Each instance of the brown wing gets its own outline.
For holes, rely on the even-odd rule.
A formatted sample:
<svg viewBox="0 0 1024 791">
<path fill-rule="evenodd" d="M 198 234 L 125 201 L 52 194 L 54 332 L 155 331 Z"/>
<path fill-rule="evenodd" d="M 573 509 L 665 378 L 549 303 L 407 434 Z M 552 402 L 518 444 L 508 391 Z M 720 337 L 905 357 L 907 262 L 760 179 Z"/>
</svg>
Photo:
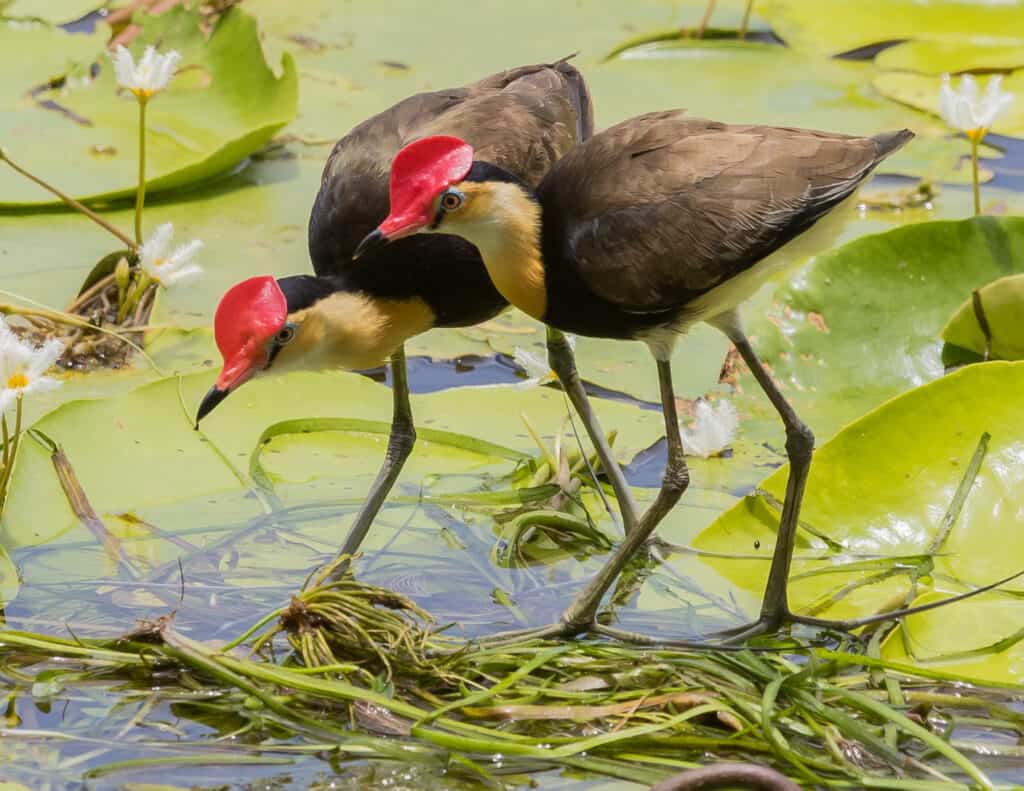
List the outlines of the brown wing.
<svg viewBox="0 0 1024 791">
<path fill-rule="evenodd" d="M 554 237 L 567 247 L 559 251 L 597 295 L 626 309 L 642 312 L 678 308 L 751 266 L 812 225 L 815 221 L 849 195 L 882 159 L 914 136 L 906 130 L 873 138 L 853 137 L 792 128 L 728 125 L 670 111 L 636 117 L 599 133 L 558 162 L 538 190 L 544 209 L 545 239 L 554 224 Z"/>
<path fill-rule="evenodd" d="M 335 274 L 349 267 L 351 255 L 360 240 L 383 220 L 389 210 L 388 175 L 393 157 L 403 145 L 428 135 L 445 134 L 460 136 L 476 148 L 478 158 L 486 158 L 536 186 L 555 161 L 592 133 L 592 107 L 589 93 L 580 73 L 565 61 L 510 69 L 461 88 L 414 95 L 357 126 L 337 143 L 327 163 L 310 222 L 309 246 L 317 275 Z M 444 241 L 464 248 L 467 243 Z"/>
</svg>

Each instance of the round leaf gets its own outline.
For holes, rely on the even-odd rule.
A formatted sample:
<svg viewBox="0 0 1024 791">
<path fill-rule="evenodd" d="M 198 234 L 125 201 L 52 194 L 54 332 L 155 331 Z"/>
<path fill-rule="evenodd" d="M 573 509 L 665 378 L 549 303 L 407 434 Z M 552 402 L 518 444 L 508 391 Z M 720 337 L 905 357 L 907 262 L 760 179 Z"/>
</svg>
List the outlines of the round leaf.
<svg viewBox="0 0 1024 791">
<path fill-rule="evenodd" d="M 977 292 L 984 318 L 988 325 L 990 344 L 989 355 L 993 358 L 1007 360 L 1024 360 L 1024 275 L 1013 275 L 995 281 L 981 288 Z M 986 349 L 986 336 L 980 324 L 972 296 L 961 305 L 942 331 L 942 337 L 946 342 L 984 356 Z"/>
<path fill-rule="evenodd" d="M 1023 20 L 1019 4 L 992 2 L 988 0 L 887 0 L 883 8 L 874 0 L 764 0 L 758 3 L 758 13 L 769 22 L 773 30 L 791 47 L 829 54 L 839 54 L 873 44 L 909 39 L 962 39 L 964 35 L 998 37 L 1019 34 Z"/>
<path fill-rule="evenodd" d="M 1024 633 L 1020 630 L 1024 619 L 1024 602 L 1017 596 L 997 591 L 961 602 L 952 607 L 945 607 L 909 616 L 898 629 L 889 634 L 882 646 L 882 658 L 894 662 L 923 665 L 970 678 L 999 683 L 1021 684 L 1024 679 Z M 923 605 L 942 599 L 942 594 L 931 592 L 916 599 L 914 605 Z"/>
<path fill-rule="evenodd" d="M 1024 568 L 1024 533 L 1020 526 L 1024 508 L 1024 424 L 1020 419 L 1020 394 L 1024 388 L 1024 363 L 994 362 L 964 367 L 955 373 L 893 399 L 842 430 L 815 452 L 800 522 L 829 538 L 833 547 L 807 530 L 800 530 L 791 578 L 791 601 L 797 611 L 810 608 L 828 618 L 870 615 L 899 603 L 911 589 L 911 570 L 935 568 L 928 583 L 919 582 L 920 587 L 959 593 L 963 590 L 955 581 L 978 585 L 988 583 Z M 732 554 L 759 541 L 761 560 L 716 558 L 703 561 L 747 591 L 761 593 L 775 541 L 779 514 L 772 502 L 783 501 L 789 465 L 768 476 L 758 487 L 772 497 L 751 494 L 723 514 L 694 541 L 700 549 Z M 966 482 L 970 490 L 947 539 L 938 549 L 932 546 L 983 434 L 992 435 L 977 477 Z"/>
<path fill-rule="evenodd" d="M 917 72 L 927 74 L 959 73 L 969 71 L 1006 71 L 1024 67 L 1024 39 L 1008 40 L 972 37 L 961 40 L 921 41 L 910 41 L 885 49 L 876 56 L 875 65 L 885 70 Z"/>
<path fill-rule="evenodd" d="M 1024 271 L 1024 218 L 977 218 L 964 221 L 921 223 L 862 238 L 820 256 L 774 294 L 774 307 L 749 322 L 750 333 L 757 338 L 757 351 L 770 365 L 798 412 L 821 437 L 827 437 L 843 425 L 896 394 L 943 375 L 941 329 L 968 293 L 1004 275 Z M 760 409 L 764 400 L 750 379 L 743 400 L 755 399 Z M 777 418 L 772 412 L 768 419 L 777 427 Z"/>
<path fill-rule="evenodd" d="M 255 20 L 237 7 L 225 14 L 207 42 L 198 26 L 198 12 L 179 8 L 146 20 L 142 36 L 132 47 L 140 52 L 146 44 L 156 44 L 163 52 L 174 48 L 182 53 L 182 64 L 169 89 L 151 100 L 147 112 L 147 181 L 150 194 L 208 179 L 227 170 L 262 147 L 295 116 L 297 100 L 297 74 L 289 56 L 282 57 L 282 76 L 276 77 L 263 58 Z M 11 112 L 0 113 L 0 138 L 6 142 L 12 157 L 31 170 L 58 183 L 61 189 L 84 201 L 112 200 L 133 195 L 137 181 L 138 111 L 134 97 L 118 91 L 111 62 L 105 54 L 98 57 L 99 75 L 94 80 L 72 79 L 62 88 L 42 96 L 67 112 L 57 112 L 21 98 Z M 57 204 L 52 195 L 5 167 L 0 170 L 0 208 Z M 42 57 L 56 58 L 41 47 L 45 44 L 56 47 L 76 36 L 21 39 L 7 35 L 23 61 L 31 62 L 40 47 Z"/>
</svg>

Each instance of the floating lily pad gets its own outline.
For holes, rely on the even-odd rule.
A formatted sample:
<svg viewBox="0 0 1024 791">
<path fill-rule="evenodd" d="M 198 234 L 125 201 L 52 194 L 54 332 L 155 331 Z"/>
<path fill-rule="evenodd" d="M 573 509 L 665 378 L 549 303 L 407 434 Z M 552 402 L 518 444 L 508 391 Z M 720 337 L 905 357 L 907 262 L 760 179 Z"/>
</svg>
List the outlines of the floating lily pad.
<svg viewBox="0 0 1024 791">
<path fill-rule="evenodd" d="M 899 72 L 887 72 L 877 75 L 873 80 L 873 85 L 882 94 L 894 100 L 938 116 L 939 112 L 939 93 L 942 79 L 938 76 Z M 1018 100 L 1012 103 L 1006 112 L 994 121 L 991 131 L 1008 136 L 1024 137 L 1024 103 Z M 1024 95 L 1024 70 L 1009 75 L 1003 82 L 1003 89 L 1018 96 Z"/>
<path fill-rule="evenodd" d="M 934 558 L 934 574 L 921 588 L 960 593 L 955 581 L 982 585 L 1024 568 L 1024 537 L 1019 516 L 1024 505 L 1024 467 L 1018 462 L 1024 452 L 1024 424 L 1020 419 L 1020 394 L 1024 385 L 1024 363 L 995 362 L 971 366 L 897 397 L 848 426 L 815 452 L 801 522 L 835 542 L 832 547 L 809 531 L 799 533 L 792 575 L 791 600 L 798 611 L 813 603 L 824 617 L 865 616 L 891 606 L 910 591 L 909 559 L 917 555 L 924 562 L 984 432 L 992 434 L 986 455 L 947 541 Z M 765 581 L 778 523 L 778 511 L 763 497 L 752 494 L 724 513 L 694 541 L 699 549 L 749 556 L 743 559 L 703 558 L 704 562 L 750 593 L 759 593 Z M 788 465 L 766 478 L 759 486 L 779 502 L 784 497 Z M 844 587 L 877 576 L 879 582 L 844 591 Z M 759 541 L 761 560 L 749 558 L 754 543 Z"/>
<path fill-rule="evenodd" d="M 20 581 L 17 568 L 12 561 L 3 545 L 0 543 L 0 610 L 2 610 L 5 604 L 13 600 L 17 594 L 20 585 Z"/>
<path fill-rule="evenodd" d="M 983 316 L 988 326 L 989 353 L 992 358 L 1007 360 L 1024 360 L 1024 275 L 1014 275 L 999 279 L 981 288 L 977 292 Z M 948 343 L 981 355 L 985 355 L 987 342 L 986 335 L 979 321 L 974 298 L 970 297 L 959 308 L 942 331 L 942 338 Z"/>
<path fill-rule="evenodd" d="M 342 417 L 381 421 L 390 421 L 391 391 L 357 374 L 303 374 L 251 382 L 225 402 L 202 425 L 223 457 L 190 426 L 196 405 L 213 380 L 211 372 L 181 378 L 169 378 L 116 397 L 67 403 L 35 425 L 63 446 L 98 514 L 104 515 L 208 497 L 244 488 L 225 458 L 244 473 L 251 451 L 265 427 L 283 420 L 310 417 Z M 535 446 L 518 414 L 525 413 L 543 435 L 560 432 L 566 408 L 562 394 L 552 389 L 483 388 L 473 391 L 471 399 L 456 389 L 412 397 L 417 426 L 460 433 L 531 453 Z M 353 497 L 364 497 L 369 481 L 383 457 L 387 435 L 368 431 L 334 432 L 278 439 L 262 456 L 263 464 L 278 481 L 305 482 L 320 479 L 343 481 Z M 0 540 L 10 548 L 44 542 L 77 524 L 54 478 L 48 454 L 37 443 L 27 442 L 23 447 L 0 533 Z M 511 470 L 511 463 L 490 453 L 439 448 L 424 441 L 411 459 L 406 473 L 416 480 L 443 474 L 468 473 L 464 484 L 479 488 L 481 469 L 489 463 L 495 476 Z M 616 448 L 625 460 L 655 441 L 661 434 L 661 415 L 624 404 L 602 403 L 596 407 L 607 428 L 620 431 Z M 494 421 L 494 415 L 506 415 L 508 420 Z"/>
<path fill-rule="evenodd" d="M 943 608 L 909 616 L 896 631 L 888 636 L 882 646 L 882 658 L 895 662 L 922 665 L 927 668 L 990 682 L 1018 684 L 1024 680 L 1024 636 L 1021 632 L 1021 625 L 1024 621 L 1024 601 L 1015 596 L 994 591 L 947 608 Z M 940 594 L 932 592 L 918 598 L 914 604 L 926 604 L 941 598 Z"/>
<path fill-rule="evenodd" d="M 820 53 L 839 54 L 870 45 L 907 39 L 961 39 L 967 34 L 978 37 L 986 36 L 995 38 L 1019 35 L 1024 23 L 1024 12 L 1017 3 L 989 2 L 985 0 L 887 0 L 883 8 L 874 0 L 763 0 L 757 4 L 758 13 L 768 21 L 774 31 L 791 47 Z"/>
<path fill-rule="evenodd" d="M 759 353 L 770 365 L 799 413 L 822 439 L 895 394 L 943 376 L 941 330 L 968 293 L 1008 274 L 1024 271 L 1024 218 L 980 218 L 954 222 L 922 223 L 859 239 L 820 256 L 774 294 L 774 305 L 764 316 L 750 317 L 749 328 Z M 779 423 L 750 378 L 744 378 L 744 404 L 756 404 L 775 429 Z"/>
<path fill-rule="evenodd" d="M 108 0 L 8 0 L 0 3 L 0 19 L 35 19 L 55 24 L 61 24 L 77 20 L 92 12 L 106 7 L 110 4 Z"/>
<path fill-rule="evenodd" d="M 907 71 L 928 74 L 954 74 L 970 71 L 1007 71 L 1024 67 L 1024 39 L 1008 41 L 996 38 L 965 38 L 955 40 L 940 40 L 910 41 L 885 49 L 875 57 L 875 65 L 882 69 L 896 71 Z"/>
<path fill-rule="evenodd" d="M 60 29 L 41 24 L 10 24 L 0 22 L 0 72 L 6 76 L 0 86 L 0 106 L 5 114 L 34 107 L 32 100 L 27 96 L 28 92 L 91 61 L 104 46 L 104 35 L 69 34 Z M 14 154 L 14 147 L 18 139 L 8 135 L 6 130 L 9 120 L 0 121 L 3 143 Z M 12 79 L 12 75 L 20 75 L 18 80 Z"/>
<path fill-rule="evenodd" d="M 207 42 L 199 29 L 197 12 L 180 8 L 146 20 L 143 34 L 133 48 L 157 43 L 162 50 L 177 49 L 183 54 L 182 66 L 168 91 L 153 100 L 148 109 L 147 160 L 148 187 L 150 194 L 201 181 L 224 172 L 264 146 L 296 114 L 297 74 L 289 56 L 282 57 L 282 75 L 278 78 L 264 61 L 255 20 L 237 7 L 225 14 Z M 138 110 L 132 96 L 118 92 L 110 59 L 98 51 L 99 76 L 95 80 L 72 79 L 62 88 L 36 97 L 56 103 L 64 113 L 23 99 L 0 116 L 0 135 L 16 160 L 78 198 L 96 201 L 132 196 L 137 178 Z M 0 170 L 0 207 L 52 205 L 56 202 L 47 192 L 7 169 Z M 27 72 L 24 92 L 53 75 L 41 72 L 33 79 L 30 65 L 37 56 L 48 57 L 39 36 L 23 39 L 8 34 L 6 43 L 21 60 L 21 72 Z M 75 43 L 76 35 L 49 39 L 53 47 L 65 40 Z"/>
</svg>

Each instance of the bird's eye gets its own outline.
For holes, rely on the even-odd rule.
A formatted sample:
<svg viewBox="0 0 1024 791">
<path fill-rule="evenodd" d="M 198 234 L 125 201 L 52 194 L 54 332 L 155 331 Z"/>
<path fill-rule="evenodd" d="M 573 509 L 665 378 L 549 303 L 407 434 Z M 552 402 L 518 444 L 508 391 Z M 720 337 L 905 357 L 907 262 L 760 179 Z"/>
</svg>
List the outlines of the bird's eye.
<svg viewBox="0 0 1024 791">
<path fill-rule="evenodd" d="M 456 190 L 449 190 L 442 194 L 440 202 L 441 208 L 449 212 L 456 210 L 463 204 L 463 195 Z"/>
<path fill-rule="evenodd" d="M 275 344 L 282 346 L 287 344 L 294 339 L 296 332 L 295 325 L 288 323 L 283 326 L 276 334 L 274 337 Z"/>
</svg>

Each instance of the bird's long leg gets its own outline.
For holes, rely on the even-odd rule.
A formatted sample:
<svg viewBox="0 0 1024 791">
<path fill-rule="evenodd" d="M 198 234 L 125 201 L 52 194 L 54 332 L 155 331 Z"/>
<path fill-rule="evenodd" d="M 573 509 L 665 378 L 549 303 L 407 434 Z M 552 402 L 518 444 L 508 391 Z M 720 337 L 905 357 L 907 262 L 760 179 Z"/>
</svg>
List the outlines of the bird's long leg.
<svg viewBox="0 0 1024 791">
<path fill-rule="evenodd" d="M 814 437 L 808 426 L 803 423 L 781 392 L 755 353 L 743 330 L 737 313 L 732 312 L 711 322 L 728 336 L 751 372 L 781 417 L 786 429 L 786 449 L 790 467 L 776 545 L 772 560 L 758 621 L 748 627 L 743 627 L 733 635 L 737 640 L 778 629 L 782 624 L 795 620 L 788 606 L 787 587 L 801 505 L 813 455 Z"/>
<path fill-rule="evenodd" d="M 406 362 L 404 348 L 400 346 L 391 356 L 389 365 L 391 370 L 393 401 L 393 416 L 385 458 L 367 497 L 352 526 L 340 552 L 341 555 L 353 555 L 359 548 L 412 450 L 416 440 L 416 433 L 410 405 Z M 348 567 L 346 562 L 335 573 L 342 573 Z"/>
<path fill-rule="evenodd" d="M 661 487 L 655 500 L 643 515 L 635 529 L 629 532 L 604 565 L 572 602 L 561 617 L 566 632 L 574 634 L 585 630 L 594 623 L 602 599 L 628 562 L 644 545 L 659 523 L 678 501 L 688 486 L 689 474 L 683 451 L 671 374 L 671 363 L 667 360 L 657 360 L 662 406 L 665 422 L 668 459 Z"/>
<path fill-rule="evenodd" d="M 583 422 L 587 433 L 600 459 L 602 467 L 611 485 L 618 503 L 627 535 L 632 532 L 638 522 L 638 508 L 629 486 L 594 412 L 591 407 L 577 370 L 573 353 L 563 332 L 547 327 L 547 344 L 549 364 L 561 383 L 573 406 Z"/>
</svg>

